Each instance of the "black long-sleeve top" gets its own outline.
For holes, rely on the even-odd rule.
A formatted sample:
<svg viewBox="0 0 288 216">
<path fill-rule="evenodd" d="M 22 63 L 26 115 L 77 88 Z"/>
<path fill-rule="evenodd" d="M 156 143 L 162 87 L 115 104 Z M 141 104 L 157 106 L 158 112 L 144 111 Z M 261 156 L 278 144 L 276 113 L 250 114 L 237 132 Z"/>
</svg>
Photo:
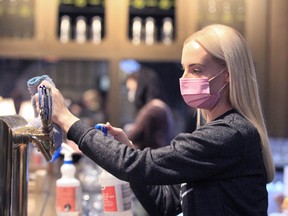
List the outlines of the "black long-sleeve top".
<svg viewBox="0 0 288 216">
<path fill-rule="evenodd" d="M 267 215 L 267 209 L 268 201 L 266 187 L 267 178 L 262 156 L 260 138 L 256 129 L 241 115 L 235 111 L 231 110 L 211 122 L 207 123 L 192 133 L 181 133 L 174 138 L 170 145 L 157 149 L 146 148 L 142 150 L 135 150 L 111 138 L 103 136 L 102 132 L 84 125 L 79 121 L 72 125 L 68 132 L 68 138 L 77 143 L 82 152 L 106 170 L 117 177 L 130 183 L 133 190 L 139 200 L 150 215 L 175 215 L 181 211 L 181 206 L 185 216 L 214 216 L 232 216 L 236 215 L 243 216 L 258 216 Z M 186 183 L 182 189 L 182 203 L 180 199 L 180 185 Z"/>
</svg>

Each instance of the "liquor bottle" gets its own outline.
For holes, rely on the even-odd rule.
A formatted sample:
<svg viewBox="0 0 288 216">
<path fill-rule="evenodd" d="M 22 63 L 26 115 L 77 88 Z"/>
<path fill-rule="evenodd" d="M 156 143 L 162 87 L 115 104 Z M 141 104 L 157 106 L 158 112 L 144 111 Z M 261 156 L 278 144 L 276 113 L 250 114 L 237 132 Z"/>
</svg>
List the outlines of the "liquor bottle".
<svg viewBox="0 0 288 216">
<path fill-rule="evenodd" d="M 173 40 L 173 33 L 174 31 L 173 22 L 172 18 L 168 17 L 166 17 L 163 19 L 161 35 L 162 37 L 162 43 L 166 45 L 168 45 L 172 44 Z"/>
<path fill-rule="evenodd" d="M 88 0 L 88 4 L 91 6 L 101 6 L 101 0 Z"/>
<path fill-rule="evenodd" d="M 74 0 L 74 6 L 80 8 L 86 7 L 87 5 L 87 0 Z"/>
<path fill-rule="evenodd" d="M 142 35 L 142 20 L 141 18 L 137 16 L 138 17 L 134 17 L 132 21 L 132 43 L 135 45 L 137 45 L 141 43 Z"/>
<path fill-rule="evenodd" d="M 87 38 L 87 29 L 86 18 L 82 16 L 78 16 L 76 20 L 76 27 L 75 38 L 77 43 L 82 43 L 86 42 Z"/>
<path fill-rule="evenodd" d="M 154 8 L 158 6 L 158 0 L 146 0 L 146 5 L 147 7 L 151 7 Z"/>
<path fill-rule="evenodd" d="M 234 17 L 232 11 L 231 4 L 230 2 L 226 0 L 226 1 L 223 2 L 222 9 L 222 22 L 225 24 L 231 25 L 234 21 Z"/>
<path fill-rule="evenodd" d="M 65 15 L 61 17 L 60 28 L 60 42 L 64 43 L 68 43 L 66 42 L 70 41 L 71 37 L 71 20 L 69 16 L 67 15 Z"/>
<path fill-rule="evenodd" d="M 8 0 L 6 7 L 5 22 L 4 26 L 5 36 L 8 37 L 12 38 L 16 38 L 20 37 L 20 32 L 18 28 L 18 24 L 17 24 L 19 20 L 18 13 L 19 2 L 16 0 Z"/>
<path fill-rule="evenodd" d="M 60 6 L 61 4 L 64 5 L 73 5 L 74 1 L 75 0 L 60 0 Z"/>
<path fill-rule="evenodd" d="M 97 44 L 101 43 L 102 39 L 102 35 L 101 37 L 102 31 L 102 26 L 101 17 L 99 16 L 95 16 L 92 18 L 91 31 L 91 39 L 93 43 Z"/>
<path fill-rule="evenodd" d="M 21 0 L 19 1 L 18 14 L 18 18 L 17 27 L 20 35 L 18 36 L 22 37 L 27 38 L 32 38 L 34 35 L 34 1 L 32 0 Z"/>
<path fill-rule="evenodd" d="M 146 5 L 145 0 L 131 0 L 130 4 L 132 8 L 138 9 L 142 9 L 145 8 Z"/>
<path fill-rule="evenodd" d="M 145 44 L 150 45 L 154 44 L 156 40 L 156 29 L 155 20 L 154 18 L 149 16 L 145 20 Z"/>
<path fill-rule="evenodd" d="M 7 23 L 6 18 L 5 12 L 6 14 L 4 0 L 0 0 L 0 37 L 4 37 L 5 35 Z M 0 100 L 1 102 L 1 97 Z"/>
<path fill-rule="evenodd" d="M 159 3 L 159 5 L 158 5 L 160 9 L 164 10 L 168 10 L 172 8 L 174 5 L 174 1 L 170 0 L 160 0 Z"/>
</svg>

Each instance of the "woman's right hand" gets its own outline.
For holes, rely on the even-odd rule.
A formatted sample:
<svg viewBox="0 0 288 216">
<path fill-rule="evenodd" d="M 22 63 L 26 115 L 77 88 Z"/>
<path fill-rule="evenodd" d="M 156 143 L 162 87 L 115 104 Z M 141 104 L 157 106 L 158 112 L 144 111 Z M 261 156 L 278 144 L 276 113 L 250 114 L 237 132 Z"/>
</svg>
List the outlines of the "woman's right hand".
<svg viewBox="0 0 288 216">
<path fill-rule="evenodd" d="M 67 133 L 69 129 L 75 122 L 79 120 L 78 118 L 71 113 L 67 107 L 66 107 L 64 98 L 58 89 L 46 81 L 42 81 L 39 86 L 44 85 L 49 88 L 51 89 L 52 103 L 52 121 L 56 124 L 58 125 Z M 39 109 L 39 95 L 35 93 L 34 100 L 35 98 L 37 108 Z"/>
</svg>

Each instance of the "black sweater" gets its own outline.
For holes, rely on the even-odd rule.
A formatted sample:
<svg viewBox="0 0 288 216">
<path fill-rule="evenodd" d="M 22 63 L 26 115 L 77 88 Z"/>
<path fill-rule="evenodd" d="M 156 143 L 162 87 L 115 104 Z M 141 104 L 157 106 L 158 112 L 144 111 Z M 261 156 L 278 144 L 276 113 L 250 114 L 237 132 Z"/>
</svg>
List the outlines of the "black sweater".
<svg viewBox="0 0 288 216">
<path fill-rule="evenodd" d="M 170 145 L 157 149 L 146 148 L 142 150 L 135 150 L 128 147 L 111 138 L 103 136 L 102 132 L 84 125 L 79 121 L 72 125 L 68 133 L 68 138 L 77 143 L 82 152 L 106 170 L 122 180 L 129 181 L 134 192 L 139 200 L 150 215 L 175 215 L 183 210 L 184 215 L 194 216 L 232 216 L 236 215 L 243 216 L 258 216 L 267 215 L 267 209 L 268 201 L 266 187 L 266 174 L 262 156 L 260 138 L 257 130 L 242 116 L 233 110 L 226 113 L 215 120 L 206 124 L 190 134 L 186 133 L 181 133 L 173 139 Z M 183 202 L 180 202 L 180 183 L 186 183 L 182 189 Z"/>
</svg>

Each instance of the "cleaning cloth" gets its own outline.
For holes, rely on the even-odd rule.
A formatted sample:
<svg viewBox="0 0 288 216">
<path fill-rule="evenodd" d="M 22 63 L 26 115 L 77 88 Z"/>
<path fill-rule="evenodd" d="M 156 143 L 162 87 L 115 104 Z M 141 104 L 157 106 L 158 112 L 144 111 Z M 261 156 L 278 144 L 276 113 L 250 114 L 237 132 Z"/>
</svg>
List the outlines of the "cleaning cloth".
<svg viewBox="0 0 288 216">
<path fill-rule="evenodd" d="M 38 128 L 42 128 L 42 122 L 39 113 L 36 108 L 36 102 L 34 98 L 34 96 L 38 91 L 38 87 L 41 82 L 45 80 L 46 81 L 50 83 L 51 85 L 55 86 L 55 85 L 52 80 L 48 75 L 44 75 L 40 76 L 34 77 L 27 81 L 27 84 L 29 92 L 31 96 L 31 99 L 32 105 L 34 109 L 34 113 L 35 119 L 33 119 L 30 123 L 29 121 L 29 125 Z M 62 142 L 63 135 L 62 130 L 59 125 L 52 123 L 53 125 L 53 141 L 55 150 L 56 150 L 61 146 Z"/>
</svg>

